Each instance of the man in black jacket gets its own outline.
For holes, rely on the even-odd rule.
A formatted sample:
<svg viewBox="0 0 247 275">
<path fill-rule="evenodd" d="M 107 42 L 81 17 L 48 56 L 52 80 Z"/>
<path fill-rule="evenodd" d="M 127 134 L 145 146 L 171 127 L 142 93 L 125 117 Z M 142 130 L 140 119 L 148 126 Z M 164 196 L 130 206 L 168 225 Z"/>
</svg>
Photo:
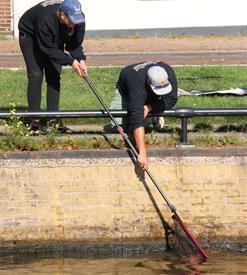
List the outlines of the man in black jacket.
<svg viewBox="0 0 247 275">
<path fill-rule="evenodd" d="M 159 62 L 146 62 L 129 65 L 121 70 L 116 87 L 116 92 L 111 105 L 110 109 L 127 109 L 128 116 L 127 121 L 127 125 L 125 125 L 123 120 L 123 126 L 128 128 L 133 133 L 139 154 L 138 157 L 138 164 L 142 169 L 146 169 L 148 165 L 147 153 L 145 143 L 145 125 L 144 123 L 145 119 L 149 113 L 158 114 L 175 106 L 177 99 L 177 79 L 174 71 L 167 63 Z"/>
<path fill-rule="evenodd" d="M 19 20 L 18 29 L 19 27 L 19 43 L 26 64 L 28 80 L 27 96 L 28 102 L 28 107 L 29 111 L 40 111 L 41 105 L 41 94 L 43 75 L 44 72 L 47 85 L 47 111 L 57 111 L 59 107 L 60 83 L 60 76 L 63 65 L 69 65 L 82 77 L 83 71 L 87 72 L 85 63 L 86 57 L 83 52 L 82 44 L 85 33 L 85 18 L 81 8 L 81 3 L 77 0 L 48 0 L 40 3 L 26 11 Z M 32 130 L 38 130 L 42 128 L 39 120 L 36 119 L 31 121 L 30 125 Z M 66 127 L 62 125 L 58 125 L 56 120 L 53 120 L 48 123 L 50 125 L 54 123 L 58 130 L 65 131 Z"/>
</svg>

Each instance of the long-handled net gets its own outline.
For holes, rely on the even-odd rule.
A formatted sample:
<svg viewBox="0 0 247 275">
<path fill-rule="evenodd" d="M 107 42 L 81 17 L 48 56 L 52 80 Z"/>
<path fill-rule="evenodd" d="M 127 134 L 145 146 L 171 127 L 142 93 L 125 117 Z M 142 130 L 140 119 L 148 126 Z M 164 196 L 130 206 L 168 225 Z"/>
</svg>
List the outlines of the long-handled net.
<svg viewBox="0 0 247 275">
<path fill-rule="evenodd" d="M 195 238 L 188 229 L 181 219 L 177 213 L 174 205 L 172 205 L 161 189 L 157 182 L 149 170 L 145 169 L 146 174 L 147 174 L 163 198 L 173 214 L 172 218 L 174 219 L 175 225 L 174 236 L 179 249 L 182 254 L 188 256 L 198 254 L 202 255 L 204 258 L 208 258 L 207 254 Z M 138 153 L 134 146 L 129 139 L 117 122 L 115 118 L 114 118 L 104 102 L 94 86 L 86 75 L 85 73 L 83 77 L 103 107 L 113 122 L 116 126 L 119 133 L 122 137 L 133 153 L 136 159 L 138 158 Z"/>
</svg>

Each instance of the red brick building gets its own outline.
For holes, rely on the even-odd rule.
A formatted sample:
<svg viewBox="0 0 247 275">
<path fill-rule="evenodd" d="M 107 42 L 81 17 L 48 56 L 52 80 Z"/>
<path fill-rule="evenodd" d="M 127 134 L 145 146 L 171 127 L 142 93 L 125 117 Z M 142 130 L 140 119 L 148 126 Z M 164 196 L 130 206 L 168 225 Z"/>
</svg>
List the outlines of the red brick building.
<svg viewBox="0 0 247 275">
<path fill-rule="evenodd" d="M 11 14 L 11 0 L 0 0 L 0 34 L 3 35 L 8 35 L 12 34 L 11 19 L 12 21 Z"/>
</svg>

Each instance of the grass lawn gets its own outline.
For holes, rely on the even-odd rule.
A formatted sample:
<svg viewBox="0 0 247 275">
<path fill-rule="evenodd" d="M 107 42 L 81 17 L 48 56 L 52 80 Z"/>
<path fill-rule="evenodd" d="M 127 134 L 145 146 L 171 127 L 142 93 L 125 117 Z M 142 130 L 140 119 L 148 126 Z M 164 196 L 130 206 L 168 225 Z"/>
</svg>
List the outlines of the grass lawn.
<svg viewBox="0 0 247 275">
<path fill-rule="evenodd" d="M 33 138 L 26 126 L 22 124 L 16 117 L 11 117 L 9 123 L 8 130 L 0 139 L 0 151 L 17 150 L 54 150 L 63 149 L 67 150 L 87 148 L 111 148 L 112 145 L 100 139 L 83 138 L 75 140 L 73 137 L 58 139 L 56 133 L 50 133 L 41 140 Z M 247 67 L 222 67 L 174 67 L 178 78 L 178 88 L 186 90 L 218 90 L 234 88 L 247 88 Z M 189 124 L 193 126 L 189 140 L 197 146 L 246 146 L 246 141 L 238 138 L 234 133 L 236 130 L 241 131 L 246 131 L 246 117 L 197 117 L 189 120 Z M 75 72 L 69 69 L 65 69 L 62 74 L 61 89 L 60 110 L 88 110 L 103 109 L 93 93 L 84 80 L 80 79 Z M 11 104 L 15 104 L 17 110 L 27 110 L 26 90 L 27 84 L 26 74 L 25 70 L 0 70 L 0 110 L 9 110 Z M 225 107 L 230 108 L 247 107 L 247 96 L 180 96 L 178 101 L 177 106 L 188 106 L 196 108 L 210 108 Z M 104 101 L 109 106 L 115 89 L 115 85 L 121 68 L 89 68 L 88 72 L 90 80 L 96 87 Z M 167 129 L 171 134 L 171 136 L 159 138 L 152 133 L 146 137 L 146 144 L 152 146 L 173 147 L 179 139 L 178 131 L 180 130 L 180 119 L 172 118 L 165 119 Z M 105 118 L 100 119 L 75 118 L 65 119 L 65 123 L 78 124 L 102 124 L 109 123 L 109 119 Z M 212 124 L 218 124 L 226 132 L 224 136 L 218 137 L 213 134 L 212 129 Z M 124 145 L 121 137 L 113 139 L 112 144 L 116 147 L 122 148 Z M 42 108 L 45 110 L 46 104 L 46 99 L 45 84 L 43 88 Z M 202 79 L 184 80 L 187 77 L 197 77 Z M 214 78 L 204 79 L 208 76 L 219 76 L 222 78 Z M 192 134 L 197 131 L 197 135 Z M 3 119 L 0 123 L 4 124 Z"/>
<path fill-rule="evenodd" d="M 174 67 L 178 78 L 178 87 L 185 90 L 217 90 L 235 88 L 247 88 L 247 67 L 240 66 L 228 67 L 217 66 L 215 67 Z M 79 110 L 102 109 L 100 104 L 86 83 L 86 82 L 79 78 L 76 73 L 69 69 L 64 69 L 62 74 L 61 89 L 60 110 Z M 27 110 L 26 90 L 27 82 L 25 70 L 0 70 L 0 108 L 3 110 L 9 109 L 10 103 L 14 103 L 17 110 L 22 109 Z M 177 106 L 190 106 L 196 108 L 205 108 L 228 107 L 228 108 L 247 107 L 247 97 L 227 96 L 180 96 L 178 101 Z M 109 107 L 114 91 L 116 82 L 121 68 L 89 68 L 89 78 L 96 87 L 105 102 Z M 196 123 L 206 122 L 211 123 L 224 123 L 233 122 L 240 123 L 245 121 L 245 117 L 203 117 L 201 118 L 194 118 L 189 121 Z M 107 119 L 79 119 L 68 119 L 67 122 L 75 124 L 90 123 L 105 123 Z M 42 109 L 45 110 L 46 104 L 46 98 L 45 85 L 43 85 Z M 186 80 L 180 78 L 193 77 L 203 77 L 201 79 Z M 221 76 L 222 78 L 203 79 L 206 76 Z M 167 119 L 168 122 L 174 120 L 171 118 Z"/>
</svg>

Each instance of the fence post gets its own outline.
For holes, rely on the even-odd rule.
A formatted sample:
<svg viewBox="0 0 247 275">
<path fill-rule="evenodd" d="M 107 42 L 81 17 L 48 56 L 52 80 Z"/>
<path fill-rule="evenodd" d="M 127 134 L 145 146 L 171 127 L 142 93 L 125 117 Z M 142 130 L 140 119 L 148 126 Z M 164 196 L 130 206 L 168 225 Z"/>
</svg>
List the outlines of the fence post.
<svg viewBox="0 0 247 275">
<path fill-rule="evenodd" d="M 180 140 L 178 144 L 179 145 L 192 145 L 187 139 L 188 131 L 188 127 L 187 129 L 188 123 L 188 118 L 193 117 L 194 111 L 194 109 L 190 107 L 178 107 L 176 108 L 175 109 L 175 115 L 176 117 L 181 119 L 181 127 L 180 136 Z"/>
<path fill-rule="evenodd" d="M 181 120 L 181 127 L 180 136 L 180 140 L 179 144 L 181 144 L 186 145 L 191 143 L 188 143 L 187 136 L 187 129 L 188 119 L 186 117 L 182 117 Z"/>
</svg>

